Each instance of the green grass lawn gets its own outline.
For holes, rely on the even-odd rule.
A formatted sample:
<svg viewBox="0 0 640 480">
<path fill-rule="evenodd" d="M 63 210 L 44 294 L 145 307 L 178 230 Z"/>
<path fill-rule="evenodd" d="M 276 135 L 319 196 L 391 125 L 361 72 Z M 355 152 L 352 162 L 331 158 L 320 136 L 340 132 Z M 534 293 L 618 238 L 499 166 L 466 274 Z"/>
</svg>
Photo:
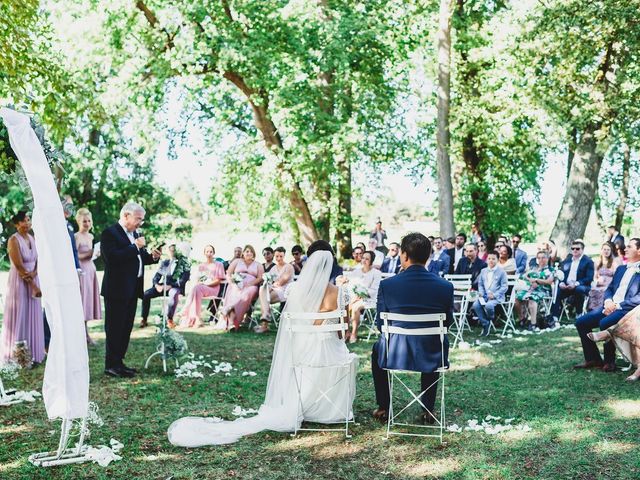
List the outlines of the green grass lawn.
<svg viewBox="0 0 640 480">
<path fill-rule="evenodd" d="M 245 331 L 237 335 L 213 333 L 208 329 L 185 333 L 192 353 L 231 363 L 236 369 L 228 376 L 220 374 L 199 379 L 176 379 L 172 373 L 163 374 L 158 360 L 133 380 L 106 378 L 103 374 L 104 336 L 101 323 L 91 326 L 98 345 L 90 350 L 91 383 L 90 396 L 99 406 L 105 426 L 93 429 L 89 443 L 95 446 L 114 438 L 124 443 L 123 459 L 103 468 L 93 463 L 45 469 L 31 466 L 26 458 L 32 453 L 55 448 L 59 422 L 48 422 L 42 401 L 1 408 L 0 413 L 0 479 L 193 479 L 401 479 L 434 478 L 459 479 L 640 479 L 640 385 L 625 383 L 622 371 L 613 374 L 591 371 L 573 371 L 570 366 L 582 359 L 576 331 L 564 329 L 550 334 L 523 337 L 522 342 L 510 338 L 493 347 L 452 351 L 451 358 L 452 371 L 447 375 L 447 423 L 461 425 L 474 418 L 481 419 L 490 414 L 530 425 L 532 432 L 511 431 L 492 436 L 481 432 L 447 433 L 442 447 L 435 439 L 399 438 L 383 441 L 384 426 L 371 419 L 370 413 L 375 407 L 369 360 L 372 343 L 360 342 L 353 349 L 360 357 L 355 414 L 358 423 L 352 428 L 353 438 L 348 440 L 336 433 L 303 433 L 294 439 L 289 434 L 266 432 L 248 437 L 233 445 L 192 449 L 175 448 L 168 443 L 165 430 L 173 420 L 186 415 L 213 415 L 231 419 L 233 407 L 259 408 L 265 389 L 275 334 L 260 336 Z M 127 359 L 128 364 L 141 370 L 145 357 L 154 349 L 153 328 L 135 328 Z M 10 387 L 41 390 L 43 366 L 23 373 Z M 256 371 L 258 376 L 242 377 L 241 371 Z"/>
</svg>

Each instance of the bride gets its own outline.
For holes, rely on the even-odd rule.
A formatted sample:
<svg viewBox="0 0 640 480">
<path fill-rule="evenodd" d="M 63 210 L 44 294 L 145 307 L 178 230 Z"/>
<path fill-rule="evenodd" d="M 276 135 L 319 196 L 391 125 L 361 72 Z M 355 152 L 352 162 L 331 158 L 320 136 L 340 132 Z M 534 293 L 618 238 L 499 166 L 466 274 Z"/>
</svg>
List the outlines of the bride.
<svg viewBox="0 0 640 480">
<path fill-rule="evenodd" d="M 168 439 L 173 445 L 187 447 L 233 443 L 244 436 L 267 430 L 286 432 L 293 431 L 305 420 L 320 423 L 332 423 L 344 421 L 344 409 L 335 406 L 350 405 L 349 419 L 353 416 L 351 407 L 355 396 L 355 373 L 357 369 L 357 356 L 349 352 L 343 340 L 335 333 L 295 333 L 291 339 L 285 312 L 328 312 L 343 308 L 342 291 L 330 283 L 330 278 L 337 265 L 331 246 L 325 241 L 320 240 L 313 243 L 307 251 L 308 259 L 297 281 L 291 286 L 276 339 L 265 399 L 256 416 L 229 421 L 221 421 L 215 418 L 185 417 L 173 422 L 168 429 Z M 306 365 L 317 367 L 342 363 L 350 363 L 351 368 L 348 376 L 340 381 L 335 388 L 326 393 L 331 401 L 326 400 L 317 390 L 309 386 L 309 378 L 314 384 L 326 387 L 332 385 L 344 375 L 338 368 L 305 368 L 303 387 L 301 394 L 302 409 L 297 407 L 298 398 L 291 357 L 299 358 L 303 353 Z M 292 317 L 291 322 L 298 324 L 319 324 L 309 320 L 299 321 Z"/>
</svg>

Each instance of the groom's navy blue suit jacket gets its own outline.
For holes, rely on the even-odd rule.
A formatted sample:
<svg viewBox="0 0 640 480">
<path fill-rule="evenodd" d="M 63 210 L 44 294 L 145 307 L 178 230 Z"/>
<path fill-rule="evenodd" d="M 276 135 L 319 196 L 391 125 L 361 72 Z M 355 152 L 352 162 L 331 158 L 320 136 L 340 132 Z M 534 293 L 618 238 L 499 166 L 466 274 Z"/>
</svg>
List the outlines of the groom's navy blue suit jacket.
<svg viewBox="0 0 640 480">
<path fill-rule="evenodd" d="M 624 300 L 620 304 L 621 310 L 628 312 L 640 304 L 640 274 L 634 274 L 627 290 Z M 616 269 L 613 279 L 604 295 L 604 300 L 612 299 L 627 269 L 627 265 L 621 265 Z"/>
<path fill-rule="evenodd" d="M 404 271 L 393 277 L 383 280 L 380 284 L 377 301 L 377 325 L 380 330 L 383 322 L 379 314 L 383 312 L 405 314 L 447 313 L 446 325 L 453 323 L 453 287 L 449 282 L 430 272 L 420 265 L 412 265 Z M 388 368 L 424 372 L 432 372 L 441 367 L 441 349 L 440 338 L 437 334 L 423 337 L 390 334 L 390 342 L 392 355 L 387 358 L 385 338 L 382 334 L 378 340 L 378 365 L 382 368 Z M 394 322 L 393 325 L 405 328 L 417 328 L 437 326 L 437 322 L 426 325 L 422 323 Z M 445 365 L 448 365 L 448 339 L 445 335 L 444 342 Z"/>
</svg>

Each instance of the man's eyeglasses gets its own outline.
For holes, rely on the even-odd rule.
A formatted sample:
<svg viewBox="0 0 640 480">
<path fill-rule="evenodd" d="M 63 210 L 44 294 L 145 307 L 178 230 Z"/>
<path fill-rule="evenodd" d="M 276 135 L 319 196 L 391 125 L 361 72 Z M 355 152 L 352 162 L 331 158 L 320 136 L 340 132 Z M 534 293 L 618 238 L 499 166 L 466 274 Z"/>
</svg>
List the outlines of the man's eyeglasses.
<svg viewBox="0 0 640 480">
<path fill-rule="evenodd" d="M 579 251 L 583 249 L 580 247 L 571 247 L 571 250 L 574 251 Z"/>
</svg>

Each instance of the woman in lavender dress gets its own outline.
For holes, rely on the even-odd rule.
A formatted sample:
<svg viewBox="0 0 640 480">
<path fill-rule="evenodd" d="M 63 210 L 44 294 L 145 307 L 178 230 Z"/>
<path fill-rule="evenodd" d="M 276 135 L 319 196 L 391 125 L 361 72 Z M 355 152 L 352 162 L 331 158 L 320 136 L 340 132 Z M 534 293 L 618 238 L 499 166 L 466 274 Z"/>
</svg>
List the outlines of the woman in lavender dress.
<svg viewBox="0 0 640 480">
<path fill-rule="evenodd" d="M 91 345 L 96 344 L 90 336 L 89 337 L 87 322 L 91 320 L 102 318 L 101 304 L 96 269 L 92 259 L 94 251 L 93 242 L 93 235 L 89 233 L 92 228 L 92 216 L 89 210 L 85 208 L 80 208 L 75 216 L 79 227 L 79 232 L 75 234 L 75 238 L 78 251 L 78 256 L 82 274 L 79 279 L 81 296 L 84 314 L 87 342 Z"/>
<path fill-rule="evenodd" d="M 224 299 L 224 306 L 222 310 L 223 317 L 217 326 L 218 330 L 224 328 L 228 331 L 232 323 L 236 332 L 239 328 L 239 325 L 252 304 L 258 297 L 258 291 L 264 272 L 262 265 L 255 260 L 256 255 L 255 250 L 250 244 L 243 249 L 242 258 L 234 260 L 227 273 L 228 281 L 228 285 Z"/>
<path fill-rule="evenodd" d="M 26 212 L 20 211 L 12 218 L 12 222 L 16 227 L 17 232 L 8 239 L 8 251 L 11 264 L 9 274 L 0 345 L 0 362 L 4 363 L 12 359 L 16 342 L 25 341 L 30 351 L 34 362 L 41 363 L 45 357 L 43 312 L 40 299 L 41 295 L 37 274 L 37 254 L 34 237 L 28 233 L 31 228 L 31 221 Z"/>
</svg>

